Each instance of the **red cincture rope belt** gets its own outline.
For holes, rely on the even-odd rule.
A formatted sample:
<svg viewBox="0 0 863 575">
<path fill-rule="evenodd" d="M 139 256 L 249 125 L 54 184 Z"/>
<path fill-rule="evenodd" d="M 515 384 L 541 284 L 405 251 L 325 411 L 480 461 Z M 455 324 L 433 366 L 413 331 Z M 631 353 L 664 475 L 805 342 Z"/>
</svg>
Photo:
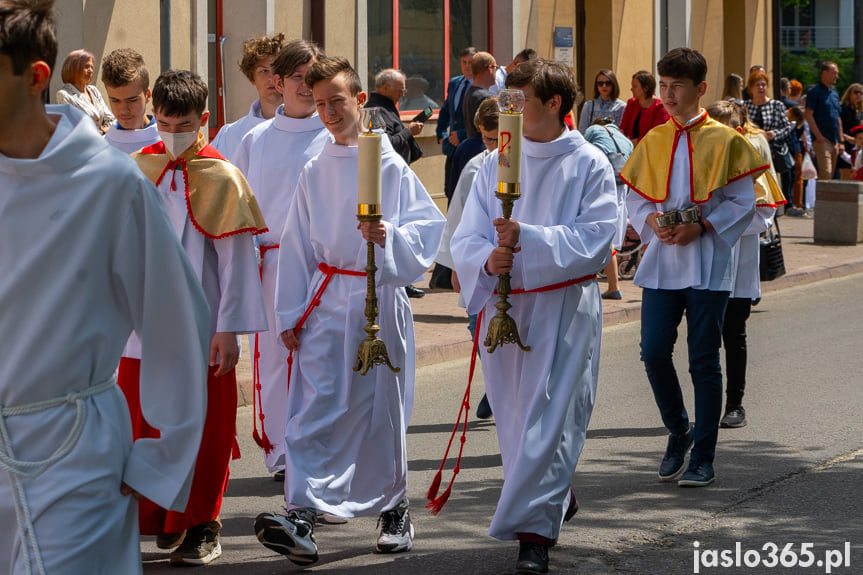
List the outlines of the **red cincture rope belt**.
<svg viewBox="0 0 863 575">
<path fill-rule="evenodd" d="M 461 403 L 457 421 L 452 432 L 441 464 L 427 493 L 426 497 L 429 502 L 426 506 L 432 515 L 437 515 L 442 509 L 451 495 L 453 483 L 460 470 L 460 463 L 464 446 L 466 441 L 466 428 L 470 406 L 469 401 L 475 368 L 478 346 L 478 334 L 481 329 L 483 313 L 481 309 L 477 321 L 477 328 L 474 336 L 467 387 Z M 452 477 L 445 491 L 438 497 L 438 493 L 442 480 L 442 472 L 450 451 L 452 443 L 461 423 L 462 429 L 459 450 Z M 596 273 L 586 276 L 529 290 L 515 289 L 511 291 L 511 295 L 548 292 L 564 288 L 596 278 Z M 464 420 L 462 423 L 462 414 L 464 414 Z"/>
<path fill-rule="evenodd" d="M 266 454 L 270 453 L 274 447 L 267 435 L 264 426 L 264 421 L 265 417 L 262 404 L 262 397 L 259 367 L 259 360 L 260 356 L 259 347 L 259 334 L 256 333 L 254 339 L 253 364 L 253 438 L 256 444 L 264 450 Z M 279 249 L 279 244 L 272 245 L 259 245 L 260 255 L 259 276 L 263 284 L 263 263 L 265 254 L 269 251 Z M 257 423 L 260 419 L 261 429 L 261 433 L 258 434 Z"/>
</svg>

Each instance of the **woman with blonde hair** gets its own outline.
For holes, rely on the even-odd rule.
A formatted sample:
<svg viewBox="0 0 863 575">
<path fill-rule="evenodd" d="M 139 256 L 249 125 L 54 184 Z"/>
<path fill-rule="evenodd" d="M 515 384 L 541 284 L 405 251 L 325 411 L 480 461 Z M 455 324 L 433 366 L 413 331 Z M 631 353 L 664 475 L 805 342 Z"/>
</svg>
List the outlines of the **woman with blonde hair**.
<svg viewBox="0 0 863 575">
<path fill-rule="evenodd" d="M 69 104 L 81 110 L 95 122 L 100 132 L 104 134 L 115 119 L 102 97 L 98 89 L 92 85 L 95 78 L 95 65 L 94 56 L 86 50 L 80 49 L 69 53 L 64 61 L 61 72 L 61 77 L 64 85 L 56 94 L 56 104 Z"/>
<path fill-rule="evenodd" d="M 846 145 L 846 151 L 850 152 L 854 145 L 854 137 L 850 131 L 863 123 L 863 85 L 856 83 L 852 83 L 844 92 L 840 101 L 840 115 L 843 133 L 843 140 Z"/>
</svg>

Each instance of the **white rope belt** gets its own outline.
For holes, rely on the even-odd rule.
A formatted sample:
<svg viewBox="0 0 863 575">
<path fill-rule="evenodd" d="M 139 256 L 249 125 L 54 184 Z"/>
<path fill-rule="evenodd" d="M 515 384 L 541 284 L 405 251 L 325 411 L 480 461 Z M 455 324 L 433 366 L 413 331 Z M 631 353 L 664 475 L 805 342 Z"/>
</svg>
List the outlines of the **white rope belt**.
<svg viewBox="0 0 863 575">
<path fill-rule="evenodd" d="M 113 375 L 110 379 L 80 391 L 68 394 L 63 397 L 12 407 L 0 406 L 0 468 L 9 474 L 13 489 L 13 498 L 18 526 L 24 540 L 24 552 L 28 555 L 26 563 L 26 573 L 30 575 L 32 569 L 29 551 L 32 549 L 39 575 L 46 575 L 28 503 L 21 479 L 38 476 L 49 467 L 70 453 L 82 434 L 87 413 L 86 399 L 115 387 L 117 378 Z M 61 445 L 48 457 L 40 461 L 23 461 L 16 459 L 5 418 L 35 413 L 67 404 L 74 404 L 76 409 L 75 421 L 71 431 Z"/>
</svg>

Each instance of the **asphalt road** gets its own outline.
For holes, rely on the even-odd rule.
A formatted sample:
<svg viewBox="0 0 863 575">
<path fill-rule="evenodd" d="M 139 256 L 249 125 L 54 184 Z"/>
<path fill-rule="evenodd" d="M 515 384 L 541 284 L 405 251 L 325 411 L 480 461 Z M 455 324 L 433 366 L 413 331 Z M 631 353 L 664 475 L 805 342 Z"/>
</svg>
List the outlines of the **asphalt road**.
<svg viewBox="0 0 863 575">
<path fill-rule="evenodd" d="M 863 417 L 863 333 L 858 325 L 863 315 L 863 274 L 766 294 L 749 321 L 749 374 L 745 405 L 750 425 L 738 430 L 721 430 L 715 465 L 717 481 L 703 489 L 684 489 L 657 480 L 656 472 L 666 439 L 638 354 L 638 322 L 605 329 L 599 389 L 584 452 L 573 481 L 581 508 L 551 553 L 551 572 L 573 574 L 775 574 L 863 573 Z M 424 494 L 438 466 L 464 390 L 468 364 L 465 359 L 419 369 L 415 407 L 409 433 L 409 492 L 417 534 L 413 552 L 390 557 L 373 554 L 376 518 L 358 518 L 342 526 L 320 526 L 315 530 L 321 560 L 307 572 L 334 574 L 513 574 L 517 545 L 494 540 L 485 535 L 503 479 L 493 421 L 471 421 L 460 475 L 449 504 L 437 518 L 424 511 Z M 252 519 L 261 511 L 277 511 L 283 503 L 280 486 L 267 475 L 251 436 L 251 408 L 241 408 L 238 416 L 244 457 L 235 463 L 223 508 L 222 555 L 206 572 L 250 575 L 298 572 L 300 568 L 258 544 L 252 532 Z M 145 574 L 168 573 L 167 557 L 149 539 L 142 544 Z M 685 345 L 678 344 L 676 359 L 690 410 L 693 398 L 686 371 Z M 481 380 L 472 393 L 474 406 L 482 393 Z"/>
</svg>

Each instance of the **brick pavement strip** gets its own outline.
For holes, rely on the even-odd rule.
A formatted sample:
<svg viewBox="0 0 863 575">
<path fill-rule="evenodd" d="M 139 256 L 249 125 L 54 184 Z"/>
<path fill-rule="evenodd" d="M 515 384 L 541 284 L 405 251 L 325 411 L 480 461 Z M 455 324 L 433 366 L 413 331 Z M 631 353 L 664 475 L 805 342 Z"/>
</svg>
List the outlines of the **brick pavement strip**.
<svg viewBox="0 0 863 575">
<path fill-rule="evenodd" d="M 794 286 L 863 272 L 863 244 L 849 245 L 816 244 L 813 240 L 814 219 L 782 217 L 779 221 L 783 239 L 783 253 L 787 272 L 785 276 L 762 284 L 762 291 L 770 292 Z M 415 324 L 417 363 L 419 367 L 469 356 L 471 347 L 466 311 L 458 306 L 458 295 L 448 290 L 426 289 L 431 274 L 427 273 L 424 281 L 415 284 L 426 291 L 425 297 L 411 300 Z M 603 300 L 603 324 L 607 326 L 640 320 L 641 290 L 626 281 L 621 281 L 622 301 Z M 238 405 L 247 405 L 252 401 L 251 362 L 247 338 L 243 338 L 243 355 L 238 366 Z"/>
</svg>

